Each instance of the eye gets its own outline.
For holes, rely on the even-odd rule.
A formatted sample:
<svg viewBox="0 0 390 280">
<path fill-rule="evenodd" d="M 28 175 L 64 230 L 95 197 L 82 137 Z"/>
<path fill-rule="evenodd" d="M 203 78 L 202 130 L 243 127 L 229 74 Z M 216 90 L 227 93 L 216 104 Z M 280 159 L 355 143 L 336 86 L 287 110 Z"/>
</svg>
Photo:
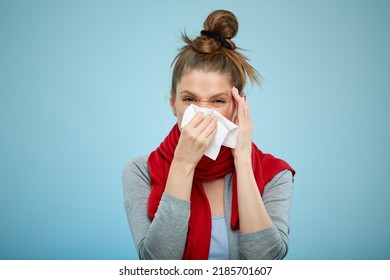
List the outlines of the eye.
<svg viewBox="0 0 390 280">
<path fill-rule="evenodd" d="M 217 103 L 222 104 L 227 102 L 223 99 L 217 99 L 213 101 L 215 102 L 213 103 Z"/>
<path fill-rule="evenodd" d="M 194 98 L 190 97 L 186 97 L 182 99 L 184 102 L 193 102 L 196 100 Z"/>
</svg>

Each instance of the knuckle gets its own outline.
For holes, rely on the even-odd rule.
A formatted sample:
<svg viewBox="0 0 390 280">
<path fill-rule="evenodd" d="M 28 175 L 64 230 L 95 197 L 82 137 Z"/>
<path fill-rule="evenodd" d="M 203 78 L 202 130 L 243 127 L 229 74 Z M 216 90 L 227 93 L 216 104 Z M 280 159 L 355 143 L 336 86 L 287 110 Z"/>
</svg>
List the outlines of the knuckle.
<svg viewBox="0 0 390 280">
<path fill-rule="evenodd" d="M 188 134 L 188 138 L 189 137 L 191 141 L 195 141 L 197 139 L 196 134 L 192 131 Z"/>
<path fill-rule="evenodd" d="M 202 138 L 199 138 L 198 141 L 199 143 L 202 147 L 207 145 L 207 143 L 206 139 Z"/>
<path fill-rule="evenodd" d="M 196 134 L 195 133 L 192 129 L 185 127 L 184 127 L 181 133 L 183 137 L 188 138 L 191 140 L 196 138 Z"/>
<path fill-rule="evenodd" d="M 182 129 L 181 134 L 184 136 L 188 135 L 189 133 L 187 125 L 186 127 L 185 125 Z"/>
</svg>

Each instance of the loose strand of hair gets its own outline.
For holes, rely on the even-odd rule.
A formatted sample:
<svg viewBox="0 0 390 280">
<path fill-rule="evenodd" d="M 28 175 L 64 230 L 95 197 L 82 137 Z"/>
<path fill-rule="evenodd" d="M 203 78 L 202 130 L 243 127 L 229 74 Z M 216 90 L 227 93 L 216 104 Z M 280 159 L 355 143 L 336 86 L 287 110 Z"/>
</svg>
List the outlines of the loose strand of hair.
<svg viewBox="0 0 390 280">
<path fill-rule="evenodd" d="M 260 85 L 262 80 L 261 77 L 257 71 L 248 63 L 248 59 L 242 54 L 236 51 L 230 51 L 228 50 L 224 52 L 235 65 L 243 78 L 244 84 L 246 83 L 246 79 L 247 75 L 250 80 L 252 85 L 255 83 Z"/>
</svg>

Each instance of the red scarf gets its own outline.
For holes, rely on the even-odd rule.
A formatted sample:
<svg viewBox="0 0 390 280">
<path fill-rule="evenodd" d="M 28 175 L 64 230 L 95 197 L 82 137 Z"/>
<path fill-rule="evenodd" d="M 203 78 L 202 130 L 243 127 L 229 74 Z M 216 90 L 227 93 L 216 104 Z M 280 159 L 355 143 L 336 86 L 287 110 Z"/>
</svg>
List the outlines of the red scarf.
<svg viewBox="0 0 390 280">
<path fill-rule="evenodd" d="M 227 174 L 233 172 L 233 177 L 231 226 L 233 230 L 239 229 L 239 221 L 237 195 L 236 177 L 233 157 L 230 148 L 222 146 L 219 155 L 215 161 L 205 156 L 200 160 L 195 170 L 191 195 L 190 217 L 186 244 L 183 259 L 208 259 L 211 236 L 211 212 L 208 200 L 202 185 L 202 181 L 215 179 L 223 177 Z M 152 187 L 148 202 L 148 214 L 151 220 L 153 219 L 164 191 L 170 167 L 180 135 L 178 125 L 176 124 L 165 139 L 156 150 L 151 153 L 148 159 L 148 165 Z M 283 170 L 290 169 L 295 175 L 295 171 L 284 161 L 276 158 L 269 154 L 263 154 L 252 142 L 252 166 L 258 188 L 262 195 L 264 187 L 276 174 Z"/>
</svg>

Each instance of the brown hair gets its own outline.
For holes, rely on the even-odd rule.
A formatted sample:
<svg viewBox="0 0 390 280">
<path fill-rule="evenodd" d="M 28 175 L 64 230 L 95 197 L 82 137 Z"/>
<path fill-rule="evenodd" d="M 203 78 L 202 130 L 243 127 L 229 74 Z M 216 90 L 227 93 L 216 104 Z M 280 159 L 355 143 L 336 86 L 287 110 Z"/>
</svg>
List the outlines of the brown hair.
<svg viewBox="0 0 390 280">
<path fill-rule="evenodd" d="M 238 33 L 238 20 L 234 14 L 225 10 L 216 10 L 207 17 L 204 23 L 204 29 L 209 32 L 222 36 L 225 42 L 229 45 L 224 47 L 221 41 L 203 34 L 192 40 L 185 34 L 182 34 L 182 39 L 186 44 L 182 47 L 172 63 L 174 65 L 172 77 L 172 83 L 171 94 L 176 97 L 176 88 L 181 79 L 183 72 L 187 71 L 198 70 L 216 72 L 230 75 L 232 84 L 241 92 L 245 86 L 247 75 L 251 82 L 260 83 L 260 76 L 254 68 L 248 63 L 248 59 L 243 55 L 236 51 L 236 46 L 232 39 Z"/>
</svg>

